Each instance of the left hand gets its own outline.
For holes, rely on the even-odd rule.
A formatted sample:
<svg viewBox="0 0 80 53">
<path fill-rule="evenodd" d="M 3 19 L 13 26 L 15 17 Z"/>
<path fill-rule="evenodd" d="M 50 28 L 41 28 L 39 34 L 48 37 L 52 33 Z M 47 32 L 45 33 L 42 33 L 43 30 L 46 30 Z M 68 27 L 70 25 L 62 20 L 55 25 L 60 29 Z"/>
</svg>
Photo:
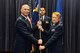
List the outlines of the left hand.
<svg viewBox="0 0 80 53">
<path fill-rule="evenodd" d="M 40 19 L 37 23 L 37 26 L 40 26 L 38 25 L 42 26 L 42 23 Z"/>
<path fill-rule="evenodd" d="M 41 40 L 40 38 L 38 41 L 38 44 L 42 44 L 43 42 L 42 38 Z"/>
</svg>

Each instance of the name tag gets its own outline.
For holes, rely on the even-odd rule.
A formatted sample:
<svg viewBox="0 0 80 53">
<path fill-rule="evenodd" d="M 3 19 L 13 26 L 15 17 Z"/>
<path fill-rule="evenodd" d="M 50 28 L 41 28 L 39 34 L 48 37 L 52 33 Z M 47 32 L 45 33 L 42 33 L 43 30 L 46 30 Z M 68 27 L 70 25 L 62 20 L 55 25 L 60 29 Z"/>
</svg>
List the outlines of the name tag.
<svg viewBox="0 0 80 53">
<path fill-rule="evenodd" d="M 53 32 L 56 30 L 54 29 L 50 30 Z"/>
<path fill-rule="evenodd" d="M 46 23 L 49 23 L 47 20 Z"/>
</svg>

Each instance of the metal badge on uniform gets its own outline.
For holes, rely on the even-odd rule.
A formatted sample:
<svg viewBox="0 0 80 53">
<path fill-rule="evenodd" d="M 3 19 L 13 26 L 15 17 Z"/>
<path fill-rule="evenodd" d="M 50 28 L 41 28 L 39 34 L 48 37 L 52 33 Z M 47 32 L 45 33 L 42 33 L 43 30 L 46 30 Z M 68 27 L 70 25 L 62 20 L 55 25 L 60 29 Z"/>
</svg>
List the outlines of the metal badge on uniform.
<svg viewBox="0 0 80 53">
<path fill-rule="evenodd" d="M 21 19 L 20 17 L 19 19 Z"/>
<path fill-rule="evenodd" d="M 49 23 L 47 20 L 46 23 Z"/>
<path fill-rule="evenodd" d="M 56 30 L 54 29 L 50 30 L 54 32 Z"/>
</svg>

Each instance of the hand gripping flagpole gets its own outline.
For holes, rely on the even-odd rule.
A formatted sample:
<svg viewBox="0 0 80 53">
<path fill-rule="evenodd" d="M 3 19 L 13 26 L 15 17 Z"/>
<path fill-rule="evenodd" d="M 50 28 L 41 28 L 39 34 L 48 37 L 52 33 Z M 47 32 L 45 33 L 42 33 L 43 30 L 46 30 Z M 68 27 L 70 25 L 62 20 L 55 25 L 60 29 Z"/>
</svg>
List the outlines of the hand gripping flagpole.
<svg viewBox="0 0 80 53">
<path fill-rule="evenodd" d="M 40 13 L 40 0 L 38 0 L 38 7 Z M 39 37 L 41 40 L 41 30 L 39 30 Z M 40 17 L 39 15 L 39 20 L 41 20 Z M 42 53 L 41 49 L 40 52 L 41 53 Z M 41 44 L 40 45 L 41 47 Z"/>
<path fill-rule="evenodd" d="M 42 39 L 41 36 L 41 30 L 39 30 L 39 38 Z M 42 53 L 41 49 L 40 52 L 41 53 Z M 39 17 L 40 17 L 40 16 L 39 15 Z M 40 19 L 39 18 L 39 20 L 40 20 Z M 40 45 L 41 47 L 41 44 Z"/>
</svg>

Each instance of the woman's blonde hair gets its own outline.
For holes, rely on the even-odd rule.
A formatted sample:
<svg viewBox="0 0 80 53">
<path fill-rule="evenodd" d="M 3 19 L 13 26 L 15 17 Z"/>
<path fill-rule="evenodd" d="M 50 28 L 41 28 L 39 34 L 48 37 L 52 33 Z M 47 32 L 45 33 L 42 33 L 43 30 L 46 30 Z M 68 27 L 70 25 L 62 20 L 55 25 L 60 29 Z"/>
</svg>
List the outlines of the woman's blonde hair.
<svg viewBox="0 0 80 53">
<path fill-rule="evenodd" d="M 53 12 L 52 15 L 55 14 L 59 19 L 60 17 L 60 13 L 58 12 Z"/>
</svg>

